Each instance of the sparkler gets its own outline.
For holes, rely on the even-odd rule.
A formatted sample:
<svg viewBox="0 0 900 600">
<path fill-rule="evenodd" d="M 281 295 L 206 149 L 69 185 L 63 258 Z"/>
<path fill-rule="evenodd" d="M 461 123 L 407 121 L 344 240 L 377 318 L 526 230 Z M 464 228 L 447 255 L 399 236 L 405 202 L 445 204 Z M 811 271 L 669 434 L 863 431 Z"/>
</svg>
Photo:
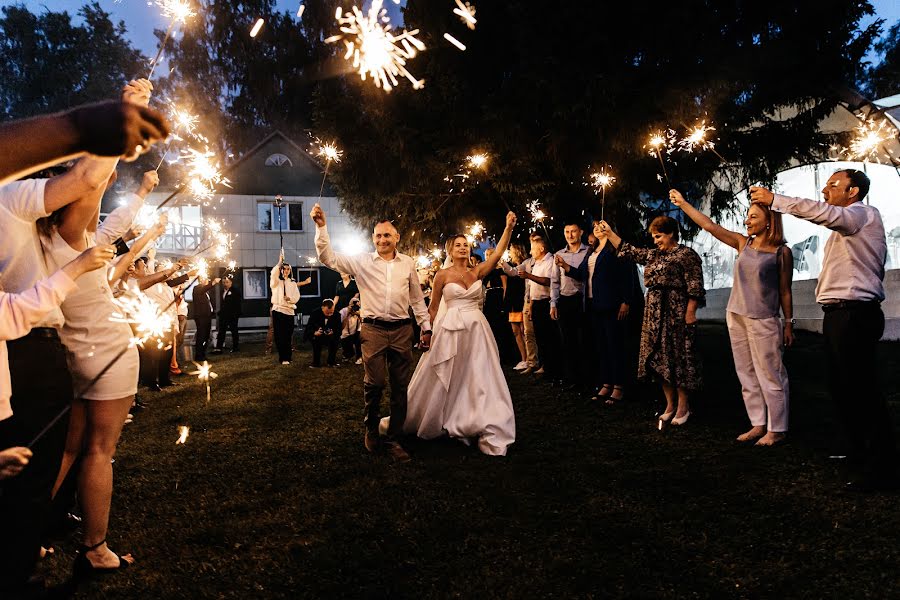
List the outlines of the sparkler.
<svg viewBox="0 0 900 600">
<path fill-rule="evenodd" d="M 188 0 L 156 0 L 156 4 L 162 9 L 162 16 L 166 18 L 171 18 L 167 31 L 156 56 L 151 64 L 151 68 L 147 78 L 148 80 L 152 78 L 153 73 L 159 61 L 173 30 L 176 23 L 180 21 L 185 24 L 187 20 L 197 14 L 192 8 Z"/>
<path fill-rule="evenodd" d="M 546 213 L 540 208 L 540 200 L 534 200 L 528 204 L 528 209 L 531 215 L 533 223 L 539 223 L 543 229 L 546 235 L 546 242 L 552 253 L 553 248 L 549 232 L 544 222 L 547 217 Z"/>
<path fill-rule="evenodd" d="M 173 322 L 171 316 L 154 301 L 146 295 L 129 292 L 113 300 L 119 310 L 110 317 L 110 321 L 131 324 L 134 335 L 130 340 L 129 347 L 142 346 L 151 338 L 157 338 L 157 347 L 162 350 L 164 339 L 167 333 L 172 330 Z"/>
<path fill-rule="evenodd" d="M 488 156 L 483 153 L 479 153 L 466 157 L 467 163 L 471 168 L 481 169 L 485 167 L 488 161 Z"/>
<path fill-rule="evenodd" d="M 230 180 L 224 176 L 218 163 L 213 160 L 215 154 L 208 149 L 201 151 L 190 148 L 184 156 L 188 160 L 190 167 L 189 180 L 174 191 L 157 207 L 157 211 L 165 206 L 178 195 L 186 190 L 190 192 L 195 201 L 206 206 L 215 194 L 215 186 L 220 185 L 230 187 Z"/>
<path fill-rule="evenodd" d="M 318 138 L 315 140 L 318 145 L 317 156 L 325 158 L 326 164 L 320 189 L 319 200 L 321 199 L 328 172 L 331 162 L 340 163 L 344 152 L 338 149 L 335 142 L 325 143 L 321 142 Z"/>
<path fill-rule="evenodd" d="M 707 135 L 711 132 L 717 131 L 715 127 L 706 124 L 705 119 L 689 131 L 687 136 L 678 142 L 679 148 L 688 153 L 693 153 L 694 150 L 707 150 L 713 152 L 723 163 L 727 162 L 723 156 L 715 149 L 715 143 L 711 140 L 707 139 Z"/>
<path fill-rule="evenodd" d="M 205 360 L 202 365 L 194 361 L 193 360 L 195 366 L 196 366 L 198 370 L 189 374 L 198 376 L 198 381 L 206 383 L 206 402 L 209 403 L 211 396 L 210 380 L 217 378 L 217 374 L 211 371 L 211 365 Z"/>
<path fill-rule="evenodd" d="M 605 206 L 605 196 L 606 188 L 616 181 L 616 178 L 608 173 L 605 168 L 604 168 L 599 171 L 591 174 L 591 184 L 595 189 L 599 189 L 601 194 L 601 220 L 604 220 Z"/>
<path fill-rule="evenodd" d="M 426 269 L 430 267 L 432 262 L 430 257 L 426 255 L 419 255 L 416 260 L 418 269 Z"/>
<path fill-rule="evenodd" d="M 443 37 L 449 42 L 455 46 L 462 51 L 466 51 L 467 47 L 461 42 L 457 39 L 448 33 L 444 33 Z"/>
<path fill-rule="evenodd" d="M 169 138 L 165 147 L 164 152 L 156 168 L 158 172 L 169 152 L 173 141 L 183 139 L 174 132 L 180 131 L 196 139 L 200 138 L 196 131 L 196 128 L 199 122 L 199 116 L 190 113 L 172 104 L 169 117 L 173 125 L 173 133 Z"/>
<path fill-rule="evenodd" d="M 669 187 L 672 187 L 662 156 L 663 152 L 668 153 L 672 152 L 675 142 L 675 132 L 668 128 L 664 131 L 659 131 L 652 134 L 645 148 L 649 147 L 648 153 L 652 156 L 658 158 L 662 168 L 665 179 Z"/>
<path fill-rule="evenodd" d="M 355 5 L 351 11 L 342 12 L 340 6 L 336 11 L 335 17 L 340 26 L 340 33 L 326 39 L 325 43 L 344 42 L 346 49 L 344 60 L 352 60 L 352 65 L 358 72 L 364 82 L 370 75 L 377 86 L 388 92 L 398 85 L 398 77 L 406 77 L 412 84 L 414 89 L 421 89 L 424 85 L 424 80 L 417 80 L 406 68 L 407 60 L 414 58 L 418 51 L 425 50 L 425 45 L 415 37 L 419 33 L 418 29 L 404 32 L 396 37 L 391 32 L 392 27 L 382 0 L 373 0 L 370 8 L 365 14 Z"/>
<path fill-rule="evenodd" d="M 471 3 L 467 2 L 463 3 L 462 0 L 456 0 L 457 8 L 453 9 L 453 13 L 459 16 L 462 22 L 471 30 L 475 29 L 477 22 L 475 17 L 476 9 Z"/>
<path fill-rule="evenodd" d="M 849 148 L 844 149 L 844 153 L 852 160 L 864 162 L 875 162 L 880 164 L 879 150 L 884 151 L 883 143 L 897 136 L 897 132 L 887 119 L 876 119 L 872 117 L 868 117 L 855 129 L 856 135 L 850 144 Z M 893 153 L 887 151 L 889 155 Z"/>
<path fill-rule="evenodd" d="M 179 426 L 178 429 L 179 433 L 179 437 L 175 443 L 177 445 L 184 445 L 189 435 L 190 428 L 187 426 Z"/>
</svg>

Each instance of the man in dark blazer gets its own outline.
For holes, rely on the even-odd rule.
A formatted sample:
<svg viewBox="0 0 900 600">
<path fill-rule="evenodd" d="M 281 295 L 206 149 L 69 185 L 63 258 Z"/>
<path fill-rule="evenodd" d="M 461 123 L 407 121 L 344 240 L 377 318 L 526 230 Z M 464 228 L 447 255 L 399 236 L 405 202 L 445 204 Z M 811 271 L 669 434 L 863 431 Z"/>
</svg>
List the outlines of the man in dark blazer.
<svg viewBox="0 0 900 600">
<path fill-rule="evenodd" d="M 196 327 L 194 351 L 194 360 L 200 362 L 205 361 L 207 357 L 206 352 L 210 337 L 212 314 L 212 307 L 209 295 L 210 290 L 222 280 L 218 278 L 211 281 L 204 275 L 200 275 L 198 282 L 194 288 L 192 295 L 192 301 L 194 317 Z"/>
<path fill-rule="evenodd" d="M 304 330 L 304 340 L 312 342 L 313 352 L 313 362 L 311 366 L 315 368 L 321 367 L 321 354 L 322 348 L 327 346 L 328 350 L 327 364 L 332 367 L 336 365 L 336 355 L 339 343 L 341 331 L 341 321 L 340 314 L 334 311 L 334 300 L 326 299 L 322 302 L 322 306 L 311 314 Z"/>
<path fill-rule="evenodd" d="M 232 337 L 232 343 L 231 352 L 239 352 L 239 319 L 241 315 L 241 303 L 242 297 L 240 291 L 233 286 L 233 280 L 230 276 L 223 279 L 223 290 L 218 315 L 218 327 L 215 353 L 221 353 L 224 349 L 226 332 L 230 330 Z"/>
</svg>

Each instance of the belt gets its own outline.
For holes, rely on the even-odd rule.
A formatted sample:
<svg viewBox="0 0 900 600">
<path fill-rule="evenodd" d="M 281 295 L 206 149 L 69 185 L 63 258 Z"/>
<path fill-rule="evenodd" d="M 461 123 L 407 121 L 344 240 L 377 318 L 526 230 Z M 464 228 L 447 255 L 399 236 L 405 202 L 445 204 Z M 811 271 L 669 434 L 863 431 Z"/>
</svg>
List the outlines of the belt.
<svg viewBox="0 0 900 600">
<path fill-rule="evenodd" d="M 412 320 L 409 318 L 397 320 L 383 320 L 370 317 L 363 318 L 363 323 L 387 329 L 394 329 L 411 324 Z"/>
<path fill-rule="evenodd" d="M 29 333 L 25 337 L 50 339 L 59 340 L 59 332 L 54 328 L 40 327 L 31 329 Z"/>
<path fill-rule="evenodd" d="M 876 300 L 838 300 L 840 301 L 821 305 L 823 312 L 827 313 L 836 310 L 857 308 L 880 307 L 881 302 Z"/>
</svg>

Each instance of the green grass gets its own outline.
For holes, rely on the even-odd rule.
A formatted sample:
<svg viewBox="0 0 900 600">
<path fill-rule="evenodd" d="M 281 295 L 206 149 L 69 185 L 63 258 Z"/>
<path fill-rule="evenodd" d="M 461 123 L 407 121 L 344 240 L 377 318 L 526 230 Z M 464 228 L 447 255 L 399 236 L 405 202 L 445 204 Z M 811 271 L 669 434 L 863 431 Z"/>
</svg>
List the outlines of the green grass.
<svg viewBox="0 0 900 600">
<path fill-rule="evenodd" d="M 612 408 L 588 406 L 508 371 L 517 416 L 517 441 L 506 458 L 485 457 L 455 441 L 408 442 L 414 461 L 404 465 L 366 454 L 362 441 L 362 366 L 310 370 L 305 352 L 284 368 L 251 344 L 240 355 L 215 358 L 212 402 L 194 379 L 158 396 L 126 429 L 117 456 L 110 542 L 115 551 L 133 551 L 138 561 L 132 570 L 82 587 L 80 598 L 502 597 L 760 598 L 883 598 L 900 596 L 900 516 L 896 495 L 853 496 L 841 492 L 841 462 L 827 457 L 841 451 L 832 406 L 826 392 L 818 336 L 802 333 L 787 358 L 793 392 L 791 443 L 771 450 L 741 447 L 731 440 L 747 426 L 723 326 L 707 325 L 701 329 L 707 381 L 687 428 L 659 433 L 653 420 L 658 394 L 653 388 L 630 388 L 627 403 Z M 898 405 L 895 374 L 900 366 L 900 345 L 884 344 L 882 371 L 896 416 Z M 68 573 L 77 542 L 73 536 L 41 569 L 58 582 Z M 175 445 L 178 425 L 192 426 L 186 446 Z"/>
</svg>

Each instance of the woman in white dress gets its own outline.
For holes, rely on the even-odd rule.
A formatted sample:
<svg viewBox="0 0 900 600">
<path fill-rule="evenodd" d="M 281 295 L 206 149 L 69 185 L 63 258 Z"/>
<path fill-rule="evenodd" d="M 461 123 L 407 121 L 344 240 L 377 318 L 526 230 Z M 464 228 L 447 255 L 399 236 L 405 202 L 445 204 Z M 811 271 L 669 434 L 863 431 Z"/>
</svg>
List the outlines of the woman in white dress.
<svg viewBox="0 0 900 600">
<path fill-rule="evenodd" d="M 106 540 L 113 484 L 112 461 L 122 428 L 136 393 L 139 367 L 137 348 L 130 347 L 131 329 L 126 323 L 110 320 L 120 309 L 116 306 L 106 270 L 98 270 L 77 279 L 77 287 L 60 306 L 66 321 L 59 334 L 67 350 L 68 365 L 72 374 L 74 395 L 64 457 L 54 491 L 58 490 L 78 456 L 83 455 L 78 480 L 78 494 L 84 517 L 83 546 L 76 557 L 75 568 L 77 576 L 123 569 L 133 561 L 131 555 L 119 556 L 107 547 Z M 100 200 L 105 190 L 101 189 L 38 222 L 45 255 L 50 267 L 55 268 L 65 264 L 85 250 L 96 245 L 112 243 L 130 228 L 146 197 L 160 183 L 156 171 L 147 171 L 138 192 L 131 195 L 98 226 Z M 106 186 L 115 181 L 115 173 Z"/>
<path fill-rule="evenodd" d="M 482 293 L 482 279 L 493 271 L 507 247 L 517 218 L 511 211 L 506 217 L 506 227 L 495 252 L 484 262 L 473 268 L 469 268 L 470 246 L 465 236 L 459 235 L 449 240 L 451 265 L 436 274 L 429 309 L 433 330 L 432 344 L 418 364 L 408 388 L 408 411 L 403 430 L 424 439 L 433 439 L 445 434 L 466 442 L 477 437 L 478 449 L 486 455 L 505 456 L 508 448 L 515 440 L 515 416 L 507 383 L 500 365 L 498 348 L 492 331 L 480 308 Z"/>
</svg>

